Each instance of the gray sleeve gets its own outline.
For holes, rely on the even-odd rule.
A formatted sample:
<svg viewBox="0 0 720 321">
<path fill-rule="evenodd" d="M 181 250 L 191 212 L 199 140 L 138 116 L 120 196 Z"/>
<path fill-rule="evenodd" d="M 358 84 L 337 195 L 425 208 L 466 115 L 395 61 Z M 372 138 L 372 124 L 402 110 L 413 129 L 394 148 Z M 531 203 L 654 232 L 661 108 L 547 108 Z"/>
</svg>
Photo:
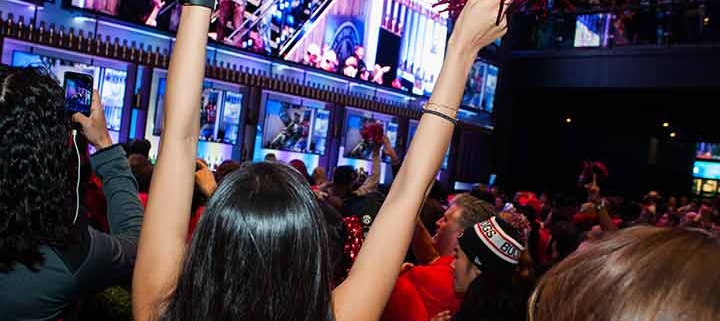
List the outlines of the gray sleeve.
<svg viewBox="0 0 720 321">
<path fill-rule="evenodd" d="M 101 178 L 103 186 L 103 191 L 107 200 L 108 214 L 107 212 L 110 234 L 116 236 L 124 236 L 136 240 L 138 239 L 143 219 L 143 208 L 139 200 L 137 186 L 135 179 L 131 171 L 124 150 L 118 145 L 104 149 L 91 157 L 91 162 L 94 172 Z"/>
<path fill-rule="evenodd" d="M 120 146 L 116 145 L 101 151 L 90 158 L 94 171 L 102 180 L 104 193 L 108 202 L 108 220 L 111 234 L 103 233 L 90 228 L 90 246 L 88 256 L 76 274 L 76 279 L 81 293 L 90 293 L 117 284 L 129 282 L 132 276 L 132 271 L 135 261 L 139 236 L 143 218 L 143 208 L 138 197 L 137 186 L 124 152 Z"/>
</svg>

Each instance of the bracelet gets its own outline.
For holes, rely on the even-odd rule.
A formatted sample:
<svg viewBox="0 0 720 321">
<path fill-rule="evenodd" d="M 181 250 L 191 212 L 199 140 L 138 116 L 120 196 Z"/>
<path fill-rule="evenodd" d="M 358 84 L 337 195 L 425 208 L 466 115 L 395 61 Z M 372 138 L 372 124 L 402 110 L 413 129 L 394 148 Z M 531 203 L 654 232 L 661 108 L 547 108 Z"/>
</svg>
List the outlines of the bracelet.
<svg viewBox="0 0 720 321">
<path fill-rule="evenodd" d="M 180 0 L 179 3 L 184 6 L 200 6 L 208 8 L 214 11 L 217 7 L 217 2 L 219 1 L 213 0 Z"/>
<path fill-rule="evenodd" d="M 442 118 L 452 123 L 454 125 L 452 126 L 457 126 L 457 120 L 454 119 L 447 115 L 437 111 L 428 109 L 426 109 L 422 112 L 425 114 L 429 114 L 437 116 Z"/>
<path fill-rule="evenodd" d="M 454 109 L 448 106 L 438 104 L 434 103 L 426 103 L 423 107 L 424 110 L 431 110 L 445 114 L 452 118 L 456 118 L 457 113 L 457 109 Z"/>
</svg>

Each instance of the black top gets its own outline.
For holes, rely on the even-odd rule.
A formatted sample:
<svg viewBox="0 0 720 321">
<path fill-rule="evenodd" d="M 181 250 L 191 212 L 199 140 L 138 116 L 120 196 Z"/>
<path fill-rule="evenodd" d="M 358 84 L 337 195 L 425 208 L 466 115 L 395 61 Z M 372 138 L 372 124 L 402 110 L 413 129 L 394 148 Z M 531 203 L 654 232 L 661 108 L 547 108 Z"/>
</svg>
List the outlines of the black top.
<svg viewBox="0 0 720 321">
<path fill-rule="evenodd" d="M 54 320 L 75 321 L 74 304 L 78 298 L 120 283 L 130 282 L 135 260 L 138 240 L 143 219 L 143 208 L 138 198 L 136 182 L 130 170 L 124 151 L 118 144 L 98 152 L 90 158 L 93 169 L 102 180 L 104 193 L 108 202 L 108 218 L 111 234 L 99 232 L 87 226 L 87 222 L 81 219 L 77 222 L 82 226 L 81 242 L 67 249 L 59 249 L 43 245 L 40 250 L 45 260 L 38 272 L 33 272 L 23 265 L 17 264 L 14 271 L 0 274 L 0 320 L 6 321 L 25 320 Z"/>
</svg>

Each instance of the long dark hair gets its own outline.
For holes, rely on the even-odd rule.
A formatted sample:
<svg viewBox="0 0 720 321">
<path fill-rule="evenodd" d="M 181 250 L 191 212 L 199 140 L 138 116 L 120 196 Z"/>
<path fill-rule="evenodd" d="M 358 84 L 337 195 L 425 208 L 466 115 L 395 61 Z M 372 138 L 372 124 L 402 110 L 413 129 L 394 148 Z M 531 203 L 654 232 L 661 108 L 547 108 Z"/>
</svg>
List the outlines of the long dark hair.
<svg viewBox="0 0 720 321">
<path fill-rule="evenodd" d="M 63 91 L 56 81 L 45 69 L 32 67 L 10 67 L 0 64 L 0 134 L 0 163 L 3 169 L 0 178 L 0 273 L 12 271 L 16 262 L 35 270 L 44 260 L 40 250 L 41 245 L 60 247 L 70 246 L 78 237 L 78 230 L 73 224 L 75 205 L 75 181 L 77 174 L 73 168 L 77 164 L 72 156 L 68 138 L 69 120 L 65 112 Z"/>
<path fill-rule="evenodd" d="M 331 272 L 326 224 L 321 211 L 307 182 L 293 168 L 277 163 L 264 162 L 253 164 L 247 163 L 224 179 L 211 198 L 194 235 L 176 286 L 159 320 L 185 321 L 288 320 L 329 321 L 334 319 L 331 307 Z"/>
</svg>

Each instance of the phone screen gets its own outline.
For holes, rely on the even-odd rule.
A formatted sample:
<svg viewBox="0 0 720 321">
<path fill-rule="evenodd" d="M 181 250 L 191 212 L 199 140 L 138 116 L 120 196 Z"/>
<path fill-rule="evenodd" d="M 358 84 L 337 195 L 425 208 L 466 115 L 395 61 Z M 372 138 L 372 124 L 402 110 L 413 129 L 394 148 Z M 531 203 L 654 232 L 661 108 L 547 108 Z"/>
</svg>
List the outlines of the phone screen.
<svg viewBox="0 0 720 321">
<path fill-rule="evenodd" d="M 71 115 L 77 112 L 84 114 L 86 116 L 90 115 L 92 101 L 93 81 L 93 77 L 89 75 L 72 72 L 66 72 L 64 75 L 65 103 L 66 109 L 69 115 Z"/>
</svg>

